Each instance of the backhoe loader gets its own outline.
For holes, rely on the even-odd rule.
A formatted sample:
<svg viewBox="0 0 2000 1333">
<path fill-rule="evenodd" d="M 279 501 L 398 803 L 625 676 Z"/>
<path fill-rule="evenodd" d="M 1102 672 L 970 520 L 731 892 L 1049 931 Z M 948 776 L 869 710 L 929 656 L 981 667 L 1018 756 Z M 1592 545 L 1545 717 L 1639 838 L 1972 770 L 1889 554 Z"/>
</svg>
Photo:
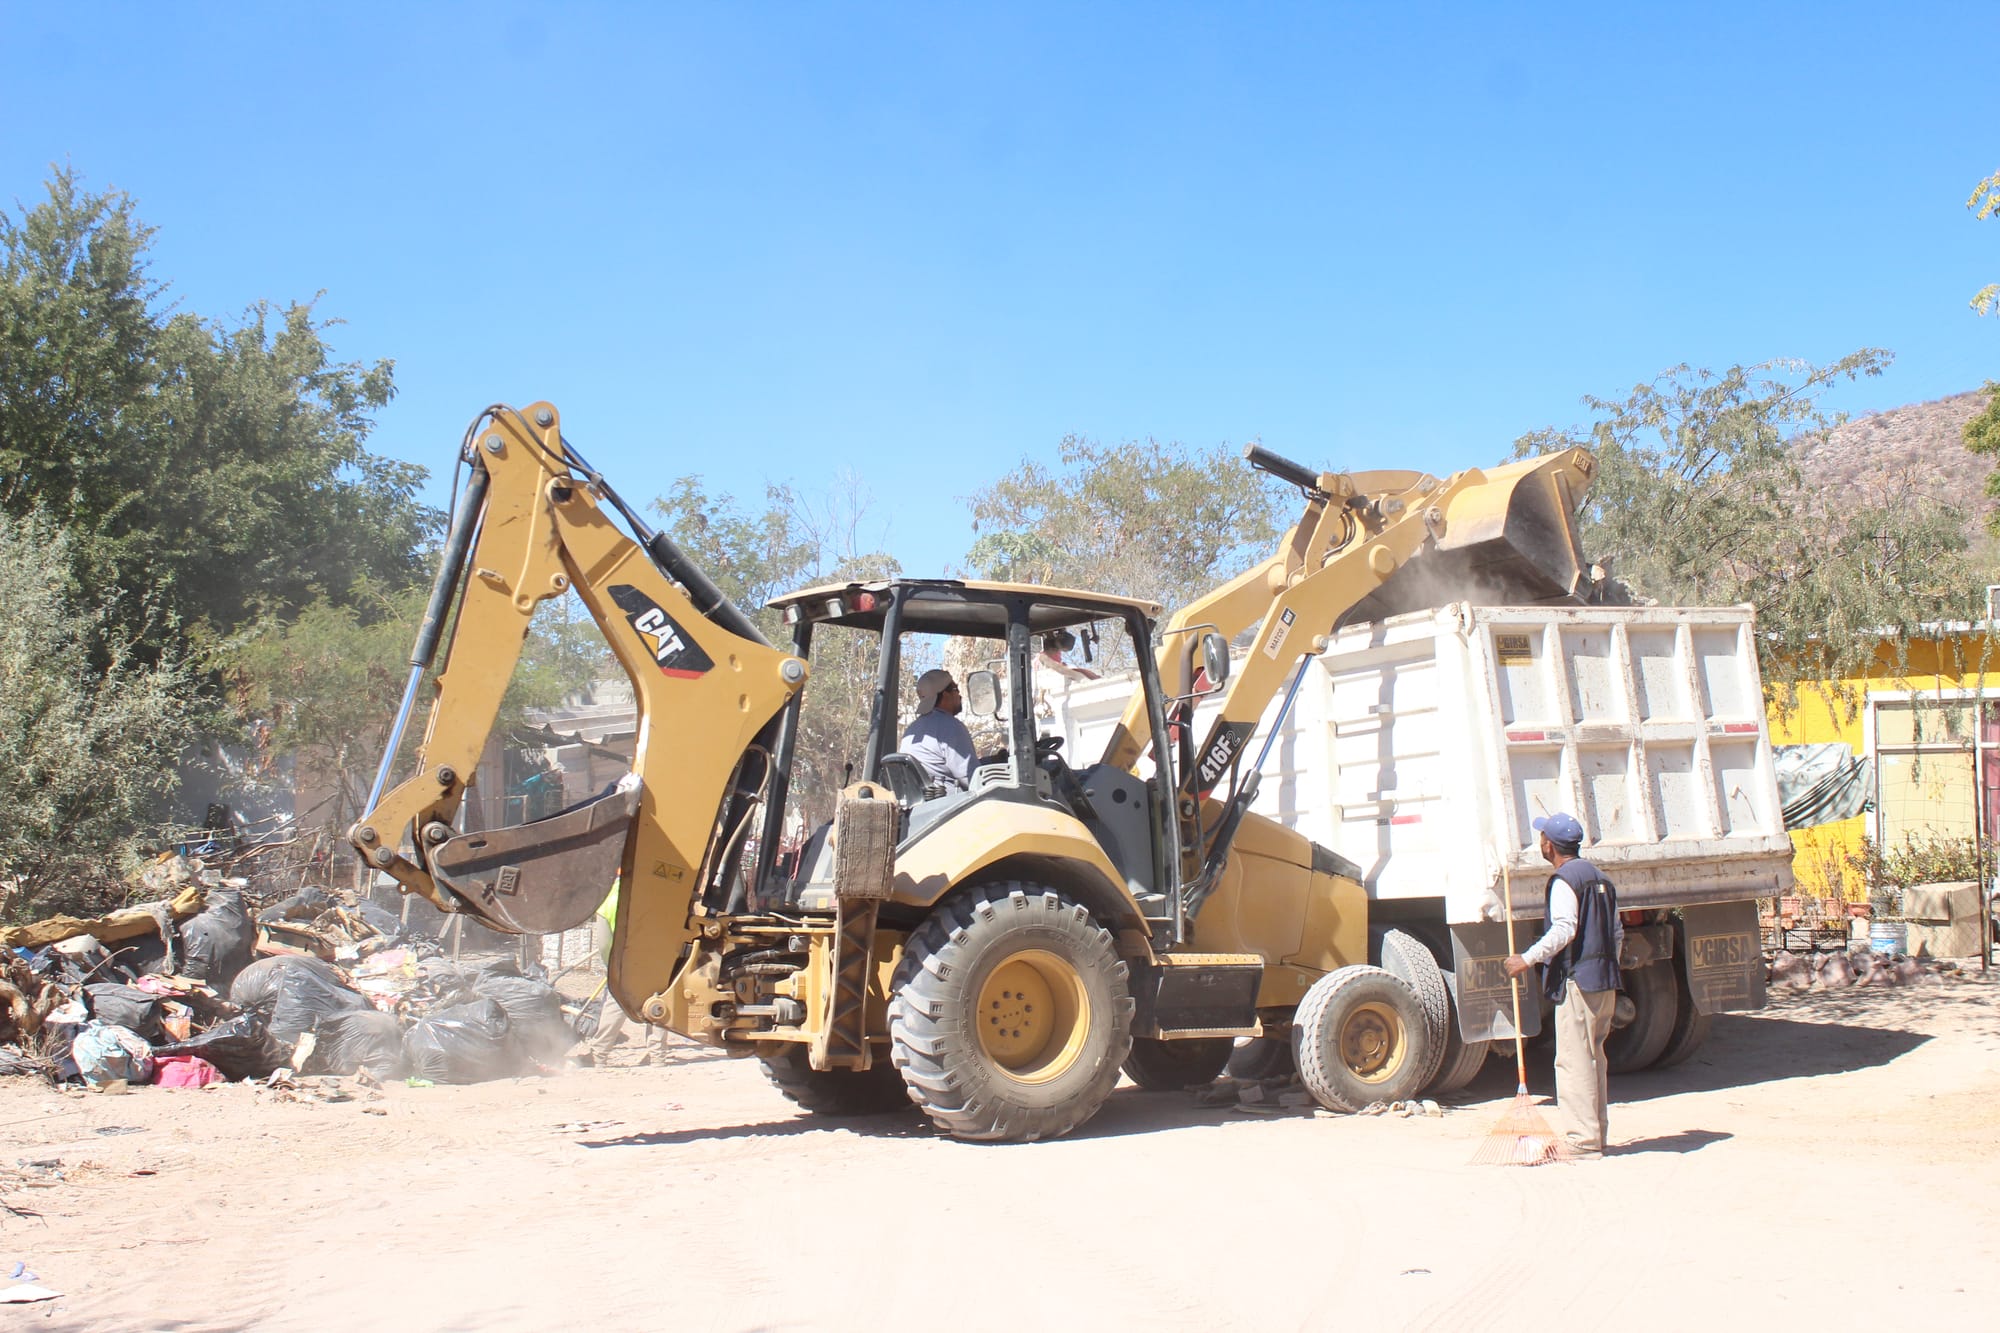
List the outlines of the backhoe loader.
<svg viewBox="0 0 2000 1333">
<path fill-rule="evenodd" d="M 1145 1088 L 1183 1087 L 1215 1077 L 1238 1039 L 1291 1019 L 1304 1081 L 1324 1103 L 1349 1109 L 1414 1094 L 1435 1067 L 1440 1036 L 1424 977 L 1369 966 L 1368 910 L 1356 866 L 1249 810 L 1260 765 L 1240 762 L 1259 715 L 1337 625 L 1435 601 L 1475 579 L 1497 581 L 1513 601 L 1579 602 L 1592 594 L 1571 516 L 1594 466 L 1581 450 L 1440 479 L 1413 472 L 1316 473 L 1253 446 L 1249 463 L 1299 487 L 1305 508 L 1275 556 L 1165 622 L 1156 603 L 1041 586 L 906 577 L 810 588 L 775 600 L 793 640 L 775 647 L 666 533 L 653 531 L 563 436 L 555 407 L 489 408 L 469 431 L 460 462 L 469 469 L 379 774 L 350 840 L 370 864 L 445 911 L 468 913 L 500 932 L 551 932 L 581 924 L 622 876 L 608 987 L 626 1013 L 736 1055 L 759 1057 L 777 1087 L 806 1111 L 848 1115 L 919 1107 L 944 1131 L 969 1140 L 1023 1141 L 1063 1135 L 1095 1114 L 1124 1070 Z M 517 828 L 460 832 L 454 820 L 539 603 L 576 592 L 633 682 L 639 728 L 633 773 L 612 791 Z M 829 820 L 781 857 L 816 633 L 866 634 L 877 653 L 867 742 Z M 965 674 L 967 705 L 1004 737 L 962 791 L 937 792 L 898 745 L 900 684 L 930 635 L 980 643 L 993 664 Z M 1034 645 L 1059 630 L 1123 637 L 1138 683 L 1106 752 L 1069 761 L 1036 727 Z M 390 785 L 399 743 L 442 647 L 427 730 L 410 774 Z M 1220 692 L 1221 713 L 1197 746 L 1191 704 Z M 1255 627 L 1254 649 L 1232 675 L 1229 638 Z"/>
</svg>

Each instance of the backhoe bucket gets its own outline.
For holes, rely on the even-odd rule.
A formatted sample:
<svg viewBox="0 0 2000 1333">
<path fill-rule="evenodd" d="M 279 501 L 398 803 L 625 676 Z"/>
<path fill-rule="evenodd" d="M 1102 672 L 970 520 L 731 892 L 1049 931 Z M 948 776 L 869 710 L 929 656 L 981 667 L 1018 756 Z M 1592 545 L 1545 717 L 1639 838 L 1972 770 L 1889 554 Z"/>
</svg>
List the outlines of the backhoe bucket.
<svg viewBox="0 0 2000 1333">
<path fill-rule="evenodd" d="M 1402 612 L 1464 601 L 1479 605 L 1581 603 L 1587 596 L 1587 564 L 1582 554 L 1573 511 L 1591 476 L 1589 455 L 1572 451 L 1486 470 L 1483 480 L 1457 492 L 1446 504 L 1441 535 L 1345 616 L 1342 624 L 1374 620 Z"/>
<path fill-rule="evenodd" d="M 466 910 L 496 930 L 506 933 L 535 934 L 560 932 L 586 923 L 605 897 L 622 865 L 627 838 L 641 801 L 638 784 L 629 783 L 571 809 L 528 824 L 456 835 L 430 851 L 430 868 L 435 881 L 461 900 Z"/>
</svg>

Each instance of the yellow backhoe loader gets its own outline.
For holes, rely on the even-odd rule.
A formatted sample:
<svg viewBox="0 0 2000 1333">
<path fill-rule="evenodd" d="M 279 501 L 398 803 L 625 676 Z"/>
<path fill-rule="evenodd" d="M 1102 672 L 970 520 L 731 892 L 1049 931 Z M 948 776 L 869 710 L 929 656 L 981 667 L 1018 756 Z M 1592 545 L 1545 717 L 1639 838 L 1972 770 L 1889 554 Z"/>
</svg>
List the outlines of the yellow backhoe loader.
<svg viewBox="0 0 2000 1333">
<path fill-rule="evenodd" d="M 1592 595 L 1571 516 L 1593 470 L 1582 451 L 1439 479 L 1412 472 L 1319 474 L 1253 447 L 1249 462 L 1299 487 L 1305 510 L 1274 557 L 1164 623 L 1154 603 L 1049 587 L 901 578 L 814 588 L 777 599 L 793 642 L 773 647 L 667 534 L 652 530 L 563 436 L 554 406 L 487 411 L 468 434 L 461 461 L 471 471 L 412 658 L 408 687 L 365 813 L 349 834 L 366 861 L 438 906 L 507 932 L 553 932 L 585 922 L 615 876 L 623 876 L 608 988 L 628 1014 L 764 1064 L 776 1086 L 807 1111 L 853 1115 L 916 1107 L 959 1138 L 1016 1141 L 1059 1136 L 1091 1118 L 1124 1070 L 1145 1088 L 1183 1087 L 1215 1077 L 1237 1040 L 1290 1020 L 1302 1076 L 1323 1103 L 1350 1109 L 1415 1094 L 1436 1067 L 1441 1036 L 1428 977 L 1368 966 L 1368 908 L 1354 865 L 1249 810 L 1259 765 L 1240 762 L 1259 717 L 1336 625 L 1448 599 L 1483 579 L 1514 601 L 1576 602 Z M 633 681 L 639 731 L 633 775 L 604 795 L 532 824 L 462 832 L 453 823 L 538 604 L 575 590 Z M 871 635 L 877 663 L 867 742 L 831 820 L 781 857 L 816 631 Z M 926 635 L 984 643 L 992 665 L 965 673 L 968 710 L 1003 736 L 963 789 L 940 792 L 899 744 L 899 688 Z M 1122 635 L 1139 684 L 1105 754 L 1069 763 L 1036 727 L 1036 644 L 1065 629 L 1092 643 Z M 393 760 L 448 623 L 453 627 L 414 771 L 391 787 Z M 1197 747 L 1191 703 L 1220 690 L 1222 711 Z M 1254 646 L 1232 678 L 1229 638 L 1255 627 Z"/>
</svg>

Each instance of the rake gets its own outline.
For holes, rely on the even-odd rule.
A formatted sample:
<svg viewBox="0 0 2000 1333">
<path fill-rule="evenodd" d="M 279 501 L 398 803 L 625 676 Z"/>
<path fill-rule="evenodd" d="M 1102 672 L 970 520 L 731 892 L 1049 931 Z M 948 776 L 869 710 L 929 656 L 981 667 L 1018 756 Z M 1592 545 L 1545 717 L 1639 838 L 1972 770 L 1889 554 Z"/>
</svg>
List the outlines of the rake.
<svg viewBox="0 0 2000 1333">
<path fill-rule="evenodd" d="M 1572 1152 L 1567 1142 L 1537 1110 L 1526 1086 L 1524 1040 L 1522 1036 L 1520 982 L 1517 976 L 1510 977 L 1517 1073 L 1517 1091 L 1508 1110 L 1490 1130 L 1473 1156 L 1473 1164 L 1535 1166 L 1568 1160 Z M 1502 871 L 1509 957 L 1516 954 L 1510 872 L 1503 863 Z"/>
</svg>

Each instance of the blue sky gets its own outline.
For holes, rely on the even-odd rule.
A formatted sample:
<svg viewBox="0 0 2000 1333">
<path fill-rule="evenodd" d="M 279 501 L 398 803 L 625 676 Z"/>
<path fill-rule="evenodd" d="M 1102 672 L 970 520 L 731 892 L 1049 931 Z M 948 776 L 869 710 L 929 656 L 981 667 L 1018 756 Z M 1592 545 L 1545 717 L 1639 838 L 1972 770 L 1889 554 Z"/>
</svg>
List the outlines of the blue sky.
<svg viewBox="0 0 2000 1333">
<path fill-rule="evenodd" d="M 231 318 L 252 301 L 320 298 L 343 358 L 396 360 L 399 399 L 381 416 L 373 447 L 444 471 L 467 419 L 489 401 L 557 401 L 569 433 L 629 496 L 650 497 L 683 472 L 745 497 L 778 480 L 818 493 L 851 473 L 873 499 L 862 537 L 929 574 L 960 558 L 970 540 L 963 496 L 1028 457 L 1051 458 L 1062 435 L 1265 445 L 1321 466 L 1453 468 L 1496 460 L 1522 431 L 1583 420 L 1582 394 L 1617 395 L 1668 367 L 1893 349 L 1894 369 L 1838 398 L 1855 413 L 1938 397 L 2000 376 L 2000 319 L 1975 319 L 1966 300 L 2000 273 L 2000 222 L 1976 223 L 1962 205 L 1976 180 L 2000 168 L 2000 5 L 1349 6 L 579 5 L 32 5 L 0 0 L 11 59 L 0 93 L 0 199 L 34 203 L 53 161 L 132 195 L 158 234 L 153 267 L 187 310 Z"/>
</svg>

